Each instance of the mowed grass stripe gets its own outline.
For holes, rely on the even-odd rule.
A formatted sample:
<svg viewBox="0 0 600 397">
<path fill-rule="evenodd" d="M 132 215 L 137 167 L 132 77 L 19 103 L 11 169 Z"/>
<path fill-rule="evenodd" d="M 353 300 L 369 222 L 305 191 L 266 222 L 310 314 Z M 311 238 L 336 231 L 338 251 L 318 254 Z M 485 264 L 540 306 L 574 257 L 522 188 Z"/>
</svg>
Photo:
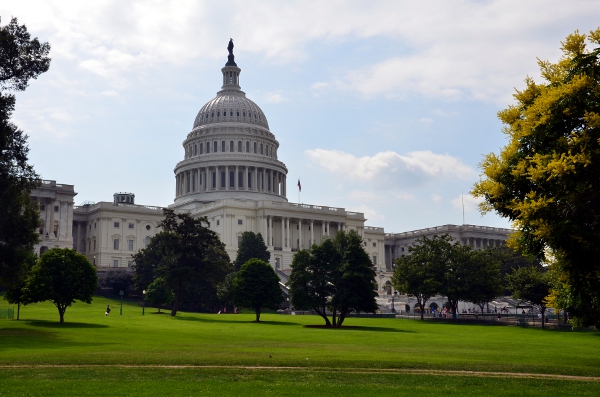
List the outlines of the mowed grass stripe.
<svg viewBox="0 0 600 397">
<path fill-rule="evenodd" d="M 111 368 L 134 369 L 164 369 L 169 370 L 188 369 L 233 369 L 262 371 L 285 372 L 327 372 L 351 374 L 374 374 L 391 373 L 400 374 L 473 377 L 527 378 L 540 379 L 560 379 L 564 380 L 598 382 L 600 381 L 600 377 L 550 374 L 531 373 L 495 372 L 472 371 L 432 370 L 406 369 L 349 368 L 339 368 L 317 367 L 313 368 L 299 367 L 282 367 L 248 366 L 188 365 L 120 365 L 116 364 L 60 365 L 41 365 L 0 365 L 0 369 L 49 369 L 47 368 L 68 370 L 73 369 L 94 369 Z"/>
</svg>

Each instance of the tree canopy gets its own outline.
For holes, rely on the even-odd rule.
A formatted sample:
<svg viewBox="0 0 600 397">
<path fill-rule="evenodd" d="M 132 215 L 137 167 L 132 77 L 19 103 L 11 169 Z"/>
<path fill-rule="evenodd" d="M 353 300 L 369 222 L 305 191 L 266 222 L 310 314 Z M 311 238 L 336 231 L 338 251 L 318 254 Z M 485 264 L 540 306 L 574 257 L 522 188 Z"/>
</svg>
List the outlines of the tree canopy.
<svg viewBox="0 0 600 397">
<path fill-rule="evenodd" d="M 36 264 L 32 267 L 23 290 L 23 294 L 27 303 L 31 303 L 43 301 L 50 301 L 57 307 L 61 323 L 63 323 L 66 309 L 77 300 L 90 304 L 94 294 L 98 287 L 98 279 L 95 268 L 85 256 L 70 248 L 53 248 L 42 254 Z"/>
<path fill-rule="evenodd" d="M 172 210 L 164 209 L 165 219 L 158 225 L 163 230 L 152 238 L 149 246 L 134 255 L 135 282 L 138 289 L 145 289 L 157 277 L 162 277 L 173 291 L 175 295 L 171 316 L 175 316 L 186 294 L 193 293 L 199 285 L 207 283 L 214 286 L 214 292 L 216 296 L 216 285 L 224 280 L 225 276 L 231 271 L 231 264 L 224 245 L 216 233 L 205 226 L 209 224 L 205 217 L 194 218 L 187 214 L 177 214 Z"/>
<path fill-rule="evenodd" d="M 151 304 L 157 306 L 159 314 L 161 309 L 161 305 L 165 304 L 169 304 L 173 301 L 174 297 L 173 292 L 167 283 L 163 278 L 158 277 L 149 285 L 144 296 L 144 299 Z"/>
<path fill-rule="evenodd" d="M 347 315 L 352 312 L 373 312 L 378 309 L 375 301 L 376 291 L 375 273 L 369 255 L 364 251 L 362 238 L 354 231 L 346 232 L 341 231 L 337 233 L 334 239 L 326 239 L 320 244 L 314 244 L 309 250 L 300 250 L 294 257 L 292 264 L 292 271 L 288 282 L 293 305 L 299 309 L 311 309 L 318 313 L 325 321 L 326 326 L 341 327 Z M 332 313 L 332 321 L 329 320 L 328 311 Z"/>
<path fill-rule="evenodd" d="M 534 267 L 526 267 L 517 269 L 513 274 L 508 276 L 509 286 L 512 291 L 512 296 L 532 303 L 540 311 L 543 320 L 545 317 L 545 313 L 547 306 L 547 298 L 550 293 L 550 274 L 545 270 L 540 270 Z M 545 321 L 542 321 L 543 328 Z"/>
<path fill-rule="evenodd" d="M 237 305 L 247 307 L 254 309 L 256 316 L 256 321 L 259 322 L 261 313 L 264 308 L 278 305 L 282 302 L 283 298 L 282 292 L 279 283 L 279 278 L 271 266 L 265 261 L 258 259 L 251 259 L 243 264 L 233 280 L 233 291 L 234 299 Z"/>
<path fill-rule="evenodd" d="M 594 318 L 589 318 L 588 325 L 600 325 L 600 306 L 588 307 L 594 302 L 600 302 L 598 285 L 600 278 L 600 265 L 597 259 L 600 254 L 600 57 L 600 28 L 585 35 L 577 31 L 566 38 L 561 47 L 563 55 L 557 62 L 538 61 L 544 82 L 536 83 L 531 77 L 525 80 L 525 88 L 514 94 L 517 103 L 498 113 L 509 142 L 498 154 L 487 154 L 481 164 L 483 178 L 474 187 L 472 194 L 485 200 L 480 206 L 482 212 L 493 211 L 511 220 L 518 230 L 514 240 L 519 249 L 537 258 L 544 258 L 547 252 L 561 257 L 562 268 L 570 285 L 569 293 L 573 295 L 572 302 L 587 302 L 588 310 L 597 313 Z M 589 50 L 586 40 L 597 48 Z"/>
<path fill-rule="evenodd" d="M 419 306 L 421 310 L 421 320 L 423 320 L 424 311 L 426 302 L 432 297 L 438 294 L 441 289 L 443 280 L 446 261 L 450 247 L 447 243 L 448 238 L 435 236 L 430 239 L 424 236 L 416 242 L 416 245 L 408 248 L 409 255 L 400 257 L 396 260 L 396 264 L 392 278 L 392 283 L 397 290 L 416 297 Z"/>
<path fill-rule="evenodd" d="M 259 259 L 269 263 L 270 255 L 261 233 L 256 234 L 250 231 L 242 233 L 240 244 L 238 248 L 236 259 L 234 264 L 236 271 L 240 269 L 242 265 L 251 259 Z"/>
<path fill-rule="evenodd" d="M 25 276 L 25 264 L 27 256 L 40 237 L 35 230 L 40 225 L 38 205 L 30 197 L 31 190 L 39 185 L 39 177 L 28 162 L 27 136 L 10 121 L 15 105 L 15 95 L 5 93 L 10 90 L 23 91 L 27 86 L 29 80 L 48 70 L 50 59 L 47 55 L 50 49 L 49 43 L 40 43 L 37 38 L 31 39 L 25 25 L 18 25 L 17 19 L 13 18 L 9 24 L 0 27 L 0 283 L 8 287 L 18 284 Z"/>
</svg>

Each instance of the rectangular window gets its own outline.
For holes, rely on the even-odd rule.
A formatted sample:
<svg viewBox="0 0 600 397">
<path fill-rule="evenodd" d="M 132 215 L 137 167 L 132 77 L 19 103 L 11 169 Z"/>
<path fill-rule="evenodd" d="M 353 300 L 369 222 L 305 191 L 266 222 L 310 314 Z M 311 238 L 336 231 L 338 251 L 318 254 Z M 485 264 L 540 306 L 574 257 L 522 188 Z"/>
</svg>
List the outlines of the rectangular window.
<svg viewBox="0 0 600 397">
<path fill-rule="evenodd" d="M 229 174 L 229 186 L 230 188 L 234 188 L 235 186 L 235 173 L 234 171 L 230 171 Z"/>
<path fill-rule="evenodd" d="M 93 243 L 93 250 L 96 251 L 96 241 L 94 238 Z"/>
<path fill-rule="evenodd" d="M 115 228 L 119 228 L 120 227 L 120 223 L 118 222 L 114 222 L 114 226 Z"/>
<path fill-rule="evenodd" d="M 373 247 L 376 247 L 376 242 L 373 242 Z"/>
<path fill-rule="evenodd" d="M 225 148 L 225 141 L 222 141 L 221 148 L 221 152 L 225 152 L 226 151 Z"/>
<path fill-rule="evenodd" d="M 377 258 L 378 257 L 374 256 L 372 258 L 373 265 L 377 266 L 375 265 L 377 265 Z"/>
<path fill-rule="evenodd" d="M 254 145 L 254 152 L 256 155 L 257 151 L 257 144 L 255 141 L 253 147 Z"/>
<path fill-rule="evenodd" d="M 248 185 L 247 185 L 250 190 L 252 187 L 252 182 L 251 184 L 252 176 L 252 175 L 249 171 L 248 176 Z"/>
<path fill-rule="evenodd" d="M 238 141 L 238 152 L 242 152 L 242 142 L 240 141 Z"/>
<path fill-rule="evenodd" d="M 212 186 L 214 190 L 216 187 L 216 172 L 211 173 L 213 174 L 213 181 Z"/>
<path fill-rule="evenodd" d="M 94 229 L 98 228 L 97 227 L 97 225 L 95 222 L 94 224 Z M 91 229 L 91 224 L 90 226 L 90 231 Z"/>
<path fill-rule="evenodd" d="M 128 229 L 134 229 L 134 224 L 133 223 L 129 223 L 128 227 L 130 228 Z"/>
<path fill-rule="evenodd" d="M 280 267 L 280 258 L 278 257 L 276 258 L 275 259 L 276 269 L 279 269 Z"/>
<path fill-rule="evenodd" d="M 234 142 L 232 141 L 230 141 L 230 152 L 234 152 Z"/>
<path fill-rule="evenodd" d="M 129 267 L 129 268 L 133 266 L 133 261 L 128 261 L 127 263 L 127 267 Z"/>
<path fill-rule="evenodd" d="M 59 211 L 59 206 L 54 206 L 54 211 L 57 212 Z"/>
<path fill-rule="evenodd" d="M 217 220 L 217 226 L 221 225 L 220 224 L 220 220 Z"/>
<path fill-rule="evenodd" d="M 128 249 L 129 251 L 133 251 L 134 244 L 134 240 L 130 240 L 132 239 L 128 240 Z"/>
<path fill-rule="evenodd" d="M 200 143 L 199 148 L 200 154 L 203 154 L 203 143 Z"/>
<path fill-rule="evenodd" d="M 206 144 L 206 152 L 207 154 L 210 153 L 210 144 L 208 141 Z"/>
<path fill-rule="evenodd" d="M 216 140 L 213 145 L 213 150 L 214 148 L 213 152 L 216 153 L 218 150 L 218 143 Z"/>
<path fill-rule="evenodd" d="M 238 173 L 238 188 L 242 188 L 243 186 L 243 174 L 240 170 Z"/>
<path fill-rule="evenodd" d="M 119 261 L 120 260 L 117 259 L 113 260 L 113 267 L 119 267 Z"/>
<path fill-rule="evenodd" d="M 225 177 L 225 172 L 223 171 L 221 171 L 221 184 L 220 184 L 223 189 L 226 185 L 225 182 L 226 184 Z"/>
<path fill-rule="evenodd" d="M 45 205 L 41 205 L 40 209 L 41 211 L 45 211 Z"/>
<path fill-rule="evenodd" d="M 242 237 L 243 236 L 237 236 L 238 247 L 241 245 Z"/>
<path fill-rule="evenodd" d="M 246 152 L 248 152 L 249 154 L 250 150 L 249 142 L 246 142 Z"/>
<path fill-rule="evenodd" d="M 238 225 L 242 225 L 243 224 L 243 220 L 242 219 L 238 219 Z"/>
<path fill-rule="evenodd" d="M 113 239 L 113 246 L 114 250 L 118 250 L 119 248 L 119 239 Z"/>
</svg>

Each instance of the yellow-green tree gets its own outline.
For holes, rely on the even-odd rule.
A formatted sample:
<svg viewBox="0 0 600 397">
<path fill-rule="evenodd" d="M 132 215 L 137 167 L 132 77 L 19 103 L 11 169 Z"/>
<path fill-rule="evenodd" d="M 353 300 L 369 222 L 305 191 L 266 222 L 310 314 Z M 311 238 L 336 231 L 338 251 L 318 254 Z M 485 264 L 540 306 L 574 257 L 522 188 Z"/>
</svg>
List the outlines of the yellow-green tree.
<svg viewBox="0 0 600 397">
<path fill-rule="evenodd" d="M 572 301 L 587 305 L 587 317 L 583 324 L 600 324 L 599 282 L 600 278 L 600 158 L 600 50 L 600 28 L 587 34 L 573 33 L 562 43 L 563 56 L 555 63 L 538 61 L 544 82 L 538 83 L 528 77 L 525 81 L 526 87 L 514 94 L 517 103 L 498 113 L 509 141 L 499 154 L 488 154 L 480 165 L 484 176 L 474 187 L 472 194 L 485 199 L 480 207 L 483 212 L 492 211 L 510 219 L 518 231 L 513 241 L 519 249 L 540 259 L 548 249 L 563 259 L 563 269 L 570 285 L 570 293 L 577 297 Z M 586 41 L 592 44 L 593 49 L 588 48 Z"/>
</svg>

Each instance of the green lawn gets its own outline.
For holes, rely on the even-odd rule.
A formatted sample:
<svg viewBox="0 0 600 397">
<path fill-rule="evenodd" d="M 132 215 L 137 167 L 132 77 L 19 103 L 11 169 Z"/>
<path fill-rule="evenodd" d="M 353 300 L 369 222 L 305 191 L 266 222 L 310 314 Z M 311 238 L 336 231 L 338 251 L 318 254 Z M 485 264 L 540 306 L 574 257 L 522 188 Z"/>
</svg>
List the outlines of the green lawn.
<svg viewBox="0 0 600 397">
<path fill-rule="evenodd" d="M 450 324 L 392 319 L 346 319 L 347 329 L 308 328 L 304 325 L 322 325 L 321 317 L 263 314 L 261 323 L 253 323 L 253 313 L 234 315 L 218 315 L 179 313 L 177 317 L 155 314 L 156 309 L 147 309 L 144 317 L 136 304 L 125 303 L 120 317 L 118 302 L 97 297 L 91 305 L 77 303 L 66 311 L 65 324 L 59 324 L 57 310 L 49 302 L 22 307 L 21 321 L 0 320 L 0 365 L 4 380 L 0 380 L 0 395 L 307 395 L 369 395 L 389 392 L 398 395 L 537 395 L 600 394 L 600 382 L 562 379 L 519 378 L 490 373 L 497 372 L 591 376 L 600 377 L 600 333 L 546 330 L 499 326 Z M 489 371 L 491 376 L 447 375 L 446 371 Z M 111 303 L 112 313 L 108 318 L 103 315 L 107 303 Z M 434 373 L 415 373 L 414 370 L 434 370 Z"/>
</svg>

